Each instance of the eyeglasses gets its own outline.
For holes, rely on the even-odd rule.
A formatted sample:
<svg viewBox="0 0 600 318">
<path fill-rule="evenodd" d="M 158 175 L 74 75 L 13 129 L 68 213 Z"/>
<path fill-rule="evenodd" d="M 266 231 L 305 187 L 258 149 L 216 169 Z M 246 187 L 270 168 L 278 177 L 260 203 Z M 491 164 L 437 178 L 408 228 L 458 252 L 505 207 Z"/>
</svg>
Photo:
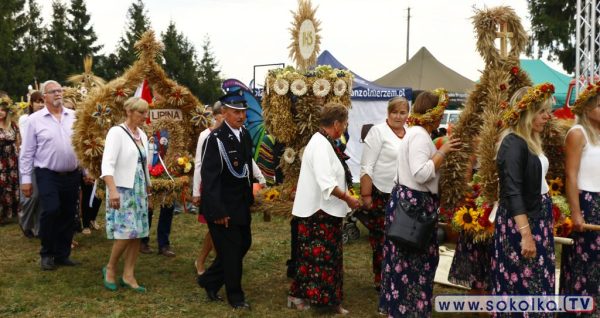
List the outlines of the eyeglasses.
<svg viewBox="0 0 600 318">
<path fill-rule="evenodd" d="M 56 89 L 44 92 L 46 93 L 44 94 L 51 94 L 62 93 L 62 88 L 58 89 Z"/>
</svg>

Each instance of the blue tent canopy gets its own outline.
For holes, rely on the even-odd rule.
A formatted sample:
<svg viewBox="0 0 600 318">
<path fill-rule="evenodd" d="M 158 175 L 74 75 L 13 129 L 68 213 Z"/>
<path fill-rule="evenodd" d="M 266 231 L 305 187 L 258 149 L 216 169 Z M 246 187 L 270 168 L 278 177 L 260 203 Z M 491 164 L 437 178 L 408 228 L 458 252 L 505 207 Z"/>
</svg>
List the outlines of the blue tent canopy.
<svg viewBox="0 0 600 318">
<path fill-rule="evenodd" d="M 521 59 L 521 68 L 527 72 L 530 76 L 532 81 L 535 85 L 547 82 L 552 83 L 555 87 L 555 93 L 554 95 L 557 101 L 555 108 L 558 108 L 564 106 L 567 96 L 570 84 L 570 83 L 573 78 L 567 75 L 561 73 L 553 69 L 542 61 L 537 59 L 531 60 L 525 59 Z"/>
<path fill-rule="evenodd" d="M 389 87 L 381 86 L 367 80 L 350 70 L 350 71 L 354 76 L 351 99 L 368 100 L 388 100 L 394 97 L 400 96 L 406 98 L 410 101 L 412 97 L 412 88 L 408 87 Z M 350 69 L 341 64 L 329 51 L 325 50 L 318 56 L 317 65 L 329 65 L 333 68 L 342 69 Z"/>
</svg>

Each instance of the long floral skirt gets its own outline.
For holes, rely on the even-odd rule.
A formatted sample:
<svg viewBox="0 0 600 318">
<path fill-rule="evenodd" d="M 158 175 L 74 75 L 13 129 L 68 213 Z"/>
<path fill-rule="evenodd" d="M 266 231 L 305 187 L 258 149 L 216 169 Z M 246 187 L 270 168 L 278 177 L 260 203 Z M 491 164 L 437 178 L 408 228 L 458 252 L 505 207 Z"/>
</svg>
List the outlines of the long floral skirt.
<svg viewBox="0 0 600 318">
<path fill-rule="evenodd" d="M 539 218 L 528 220 L 536 247 L 536 259 L 524 258 L 521 254 L 521 236 L 518 230 L 517 225 L 513 218 L 509 216 L 509 211 L 501 206 L 498 208 L 495 224 L 493 257 L 491 263 L 493 295 L 551 295 L 555 293 L 555 261 L 552 204 L 551 197 L 545 193 L 541 198 L 541 209 Z M 494 317 L 553 317 L 554 313 L 494 313 Z"/>
<path fill-rule="evenodd" d="M 370 242 L 373 253 L 373 258 L 372 262 L 373 272 L 375 275 L 375 282 L 381 282 L 382 247 L 383 248 L 385 226 L 384 222 L 387 204 L 390 198 L 390 194 L 381 191 L 373 185 L 372 190 L 372 197 L 373 205 L 369 211 L 368 209 L 369 221 L 368 225 Z"/>
<path fill-rule="evenodd" d="M 561 317 L 600 317 L 600 232 L 596 231 L 585 231 L 580 233 L 574 232 L 570 235 L 574 240 L 574 246 L 563 245 L 562 249 L 561 266 L 560 293 L 574 295 L 589 295 L 595 298 L 596 307 L 593 313 L 587 313 L 558 315 Z M 600 193 L 596 193 L 580 191 L 579 196 L 580 209 L 586 224 L 600 224 Z"/>
<path fill-rule="evenodd" d="M 492 242 L 485 242 L 473 243 L 473 237 L 462 231 L 460 231 L 454 257 L 448 276 L 448 280 L 452 283 L 480 290 L 491 291 L 491 280 L 490 261 L 492 253 Z"/>
<path fill-rule="evenodd" d="M 431 317 L 434 278 L 439 261 L 439 247 L 435 230 L 430 239 L 428 253 L 419 253 L 408 251 L 395 245 L 389 239 L 384 239 L 381 290 L 379 305 L 379 312 L 385 313 L 390 317 Z M 388 229 L 394 217 L 399 197 L 409 201 L 414 205 L 422 206 L 430 213 L 437 211 L 439 204 L 439 199 L 434 195 L 410 189 L 406 187 L 397 185 L 392 191 L 391 198 L 386 210 L 385 228 Z"/>
<path fill-rule="evenodd" d="M 289 292 L 290 296 L 307 300 L 311 306 L 317 307 L 336 306 L 342 303 L 343 297 L 343 259 L 342 226 L 343 218 L 332 216 L 323 211 L 319 210 L 311 216 L 306 218 L 298 218 L 298 246 L 296 256 L 297 271 Z"/>
<path fill-rule="evenodd" d="M 106 212 L 106 224 L 107 238 L 112 239 L 133 239 L 149 237 L 148 204 L 147 192 L 144 172 L 141 161 L 138 161 L 134 182 L 133 189 L 117 187 L 120 197 L 120 209 L 113 209 L 107 205 Z M 109 192 L 107 188 L 105 202 L 109 203 Z"/>
</svg>

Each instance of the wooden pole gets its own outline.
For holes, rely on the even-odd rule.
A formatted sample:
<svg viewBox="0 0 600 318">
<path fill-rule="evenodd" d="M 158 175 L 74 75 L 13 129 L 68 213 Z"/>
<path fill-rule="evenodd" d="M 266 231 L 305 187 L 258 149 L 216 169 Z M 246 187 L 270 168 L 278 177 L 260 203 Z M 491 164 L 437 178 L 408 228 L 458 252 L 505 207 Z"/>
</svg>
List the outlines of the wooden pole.
<svg viewBox="0 0 600 318">
<path fill-rule="evenodd" d="M 410 7 L 408 7 L 407 26 L 407 34 L 406 53 L 406 62 L 408 62 L 409 58 L 409 54 L 410 30 Z"/>
</svg>

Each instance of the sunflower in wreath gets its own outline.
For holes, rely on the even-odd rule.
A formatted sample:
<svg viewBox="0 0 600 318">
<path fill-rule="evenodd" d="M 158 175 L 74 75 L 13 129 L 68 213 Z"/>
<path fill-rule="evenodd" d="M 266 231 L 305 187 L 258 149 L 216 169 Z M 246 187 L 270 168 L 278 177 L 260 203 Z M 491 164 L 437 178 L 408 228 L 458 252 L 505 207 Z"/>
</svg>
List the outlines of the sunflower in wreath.
<svg viewBox="0 0 600 318">
<path fill-rule="evenodd" d="M 460 230 L 465 231 L 475 230 L 476 232 L 482 229 L 481 225 L 478 222 L 479 212 L 469 206 L 463 206 L 458 209 L 454 215 L 453 219 L 453 223 L 454 227 Z"/>
<path fill-rule="evenodd" d="M 564 184 L 561 178 L 557 177 L 557 178 L 549 180 L 549 185 L 548 183 L 549 189 L 549 194 L 552 196 L 561 195 L 561 192 L 563 188 Z"/>
<path fill-rule="evenodd" d="M 276 189 L 272 189 L 265 193 L 265 201 L 270 202 L 274 202 L 278 200 L 279 198 L 279 191 L 276 190 Z"/>
<path fill-rule="evenodd" d="M 566 218 L 562 221 L 559 221 L 554 223 L 553 233 L 555 237 L 566 237 L 571 233 L 572 229 L 572 222 L 570 218 Z"/>
</svg>

